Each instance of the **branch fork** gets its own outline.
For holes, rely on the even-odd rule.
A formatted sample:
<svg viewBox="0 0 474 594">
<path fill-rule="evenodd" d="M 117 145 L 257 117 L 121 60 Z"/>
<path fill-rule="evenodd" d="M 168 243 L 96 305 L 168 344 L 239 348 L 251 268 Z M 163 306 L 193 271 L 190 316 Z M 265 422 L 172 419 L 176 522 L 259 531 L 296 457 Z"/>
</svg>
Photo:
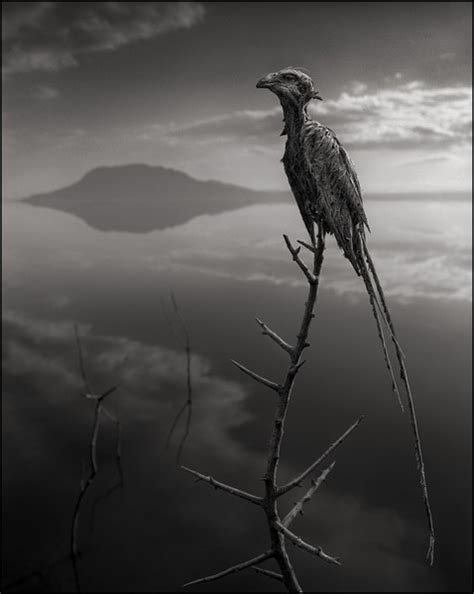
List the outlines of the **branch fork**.
<svg viewBox="0 0 474 594">
<path fill-rule="evenodd" d="M 231 361 L 237 368 L 257 382 L 277 392 L 277 400 L 272 433 L 269 444 L 266 470 L 263 478 L 264 494 L 260 497 L 223 483 L 211 477 L 185 467 L 182 469 L 212 486 L 263 508 L 266 517 L 271 544 L 268 550 L 248 560 L 230 567 L 218 573 L 186 583 L 183 587 L 187 587 L 217 580 L 230 574 L 250 568 L 266 577 L 282 582 L 289 592 L 303 592 L 286 550 L 286 540 L 329 564 L 341 565 L 340 558 L 327 554 L 321 547 L 310 545 L 288 528 L 296 517 L 303 514 L 303 509 L 333 469 L 336 462 L 331 463 L 317 478 L 312 480 L 308 489 L 300 499 L 296 501 L 284 517 L 280 517 L 277 502 L 280 496 L 303 484 L 304 480 L 345 440 L 361 422 L 362 416 L 314 462 L 290 482 L 282 486 L 278 485 L 277 478 L 280 455 L 286 417 L 296 377 L 305 361 L 301 359 L 303 350 L 310 346 L 307 340 L 311 323 L 314 317 L 314 309 L 317 299 L 320 273 L 325 249 L 324 233 L 319 226 L 316 246 L 312 246 L 299 241 L 314 257 L 311 271 L 299 255 L 301 247 L 295 248 L 287 236 L 282 236 L 291 256 L 305 276 L 308 282 L 308 293 L 295 346 L 290 345 L 260 319 L 256 318 L 263 335 L 267 336 L 289 355 L 290 360 L 284 380 L 279 384 L 256 373 L 234 360 Z M 273 559 L 279 567 L 279 573 L 258 566 L 269 559 Z"/>
</svg>

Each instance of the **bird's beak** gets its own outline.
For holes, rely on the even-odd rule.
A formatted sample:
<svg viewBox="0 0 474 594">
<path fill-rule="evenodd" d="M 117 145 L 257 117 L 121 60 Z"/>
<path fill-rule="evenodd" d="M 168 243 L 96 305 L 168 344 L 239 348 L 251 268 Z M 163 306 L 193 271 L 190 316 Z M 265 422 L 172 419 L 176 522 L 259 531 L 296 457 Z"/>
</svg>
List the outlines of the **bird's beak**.
<svg viewBox="0 0 474 594">
<path fill-rule="evenodd" d="M 272 84 L 275 80 L 275 75 L 273 74 L 268 74 L 259 80 L 256 85 L 256 88 L 271 88 Z"/>
</svg>

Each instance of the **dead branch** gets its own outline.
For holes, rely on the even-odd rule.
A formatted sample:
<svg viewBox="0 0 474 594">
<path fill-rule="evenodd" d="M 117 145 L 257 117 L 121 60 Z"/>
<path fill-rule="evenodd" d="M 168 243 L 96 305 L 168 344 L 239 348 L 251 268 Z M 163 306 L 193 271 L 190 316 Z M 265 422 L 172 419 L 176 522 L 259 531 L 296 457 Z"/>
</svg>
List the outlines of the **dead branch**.
<svg viewBox="0 0 474 594">
<path fill-rule="evenodd" d="M 82 470 L 79 491 L 74 508 L 72 519 L 70 542 L 70 558 L 72 563 L 77 592 L 80 591 L 80 585 L 78 567 L 78 562 L 80 555 L 78 543 L 78 532 L 81 508 L 86 495 L 98 473 L 99 469 L 97 454 L 97 444 L 100 426 L 101 412 L 116 424 L 117 431 L 116 444 L 116 456 L 120 477 L 120 483 L 123 484 L 123 476 L 121 464 L 121 426 L 117 415 L 116 419 L 104 406 L 104 400 L 118 389 L 114 386 L 99 394 L 95 393 L 89 380 L 86 373 L 85 362 L 78 330 L 77 324 L 74 324 L 74 329 L 79 362 L 79 367 L 85 390 L 84 397 L 95 401 L 94 411 L 94 417 L 89 447 L 90 470 L 88 476 L 84 478 Z"/>
<path fill-rule="evenodd" d="M 310 270 L 299 255 L 300 249 L 293 246 L 288 237 L 284 236 L 285 243 L 293 259 L 304 274 L 308 282 L 308 292 L 295 345 L 291 346 L 259 319 L 255 318 L 262 330 L 262 334 L 266 335 L 288 353 L 290 360 L 283 382 L 277 384 L 251 371 L 239 363 L 231 361 L 241 370 L 257 382 L 276 391 L 277 399 L 273 429 L 268 450 L 267 465 L 263 480 L 265 488 L 263 497 L 257 497 L 216 481 L 212 478 L 183 467 L 183 469 L 212 485 L 261 506 L 265 513 L 271 542 L 271 546 L 267 552 L 251 560 L 235 566 L 217 574 L 189 582 L 185 586 L 194 585 L 218 579 L 227 575 L 250 567 L 268 577 L 283 582 L 288 592 L 303 592 L 286 551 L 286 539 L 299 547 L 329 563 L 340 565 L 339 558 L 328 555 L 321 548 L 308 544 L 288 529 L 288 527 L 326 478 L 334 466 L 334 462 L 314 481 L 303 497 L 292 508 L 281 520 L 277 504 L 279 497 L 304 481 L 308 476 L 361 422 L 362 417 L 355 423 L 309 467 L 295 479 L 283 487 L 278 486 L 277 477 L 285 422 L 295 380 L 300 369 L 304 362 L 301 358 L 304 349 L 309 346 L 307 340 L 311 323 L 314 317 L 313 311 L 317 300 L 319 281 L 325 247 L 324 234 L 321 226 L 319 226 L 316 246 L 304 245 L 311 251 L 313 258 L 312 270 Z M 260 567 L 256 564 L 273 557 L 278 564 L 281 574 Z"/>
<path fill-rule="evenodd" d="M 217 481 L 213 477 L 204 475 L 196 471 L 183 466 L 181 468 L 188 473 L 192 474 L 198 478 L 198 482 L 202 481 L 206 482 L 212 486 L 216 489 L 223 490 L 231 494 L 244 499 L 258 505 L 262 505 L 262 498 L 255 496 L 244 491 L 233 487 L 221 482 Z"/>
<path fill-rule="evenodd" d="M 316 467 L 320 464 L 355 430 L 365 417 L 361 416 L 356 422 L 347 429 L 345 433 L 340 436 L 334 443 L 329 446 L 321 456 L 304 471 L 293 480 L 278 489 L 278 497 L 286 493 L 295 487 L 300 486 L 305 479 L 311 474 Z"/>
<path fill-rule="evenodd" d="M 255 570 L 255 571 L 278 581 L 283 581 L 283 577 L 282 575 L 267 569 L 258 567 L 259 566 L 252 566 L 251 568 Z"/>
<path fill-rule="evenodd" d="M 281 389 L 280 385 L 276 383 L 261 376 L 245 367 L 236 361 L 232 360 L 230 361 L 239 369 L 253 379 L 258 382 L 265 386 L 277 391 Z"/>
<path fill-rule="evenodd" d="M 186 397 L 184 402 L 175 417 L 167 437 L 166 444 L 166 449 L 168 449 L 173 435 L 183 414 L 187 413 L 185 425 L 183 433 L 181 437 L 177 451 L 177 462 L 179 465 L 184 448 L 190 432 L 191 426 L 193 407 L 193 393 L 192 386 L 191 365 L 192 355 L 189 334 L 185 320 L 179 309 L 174 293 L 171 291 L 170 298 L 173 307 L 174 313 L 180 327 L 186 359 Z M 165 318 L 171 326 L 175 336 L 179 336 L 175 326 L 166 313 L 166 307 L 163 299 L 162 306 Z"/>
<path fill-rule="evenodd" d="M 284 239 L 288 249 L 290 252 L 294 261 L 295 261 L 306 277 L 309 283 L 311 284 L 315 283 L 317 279 L 316 279 L 314 274 L 310 271 L 304 262 L 299 256 L 301 248 L 300 247 L 296 248 L 293 247 L 287 235 L 283 235 Z M 315 255 L 317 255 L 317 251 L 315 248 L 313 251 Z"/>
<path fill-rule="evenodd" d="M 241 571 L 246 568 L 251 567 L 268 559 L 273 556 L 273 551 L 268 551 L 249 560 L 239 564 L 233 566 L 219 573 L 195 580 L 187 583 L 182 586 L 183 588 L 199 584 L 217 580 L 230 574 Z"/>
<path fill-rule="evenodd" d="M 327 477 L 335 465 L 335 460 L 328 468 L 323 471 L 315 481 L 312 481 L 312 485 L 300 500 L 295 503 L 293 507 L 288 513 L 283 520 L 282 523 L 285 527 L 289 526 L 297 516 L 298 514 L 303 515 L 303 508 L 306 503 L 310 500 L 316 491 L 324 481 Z"/>
<path fill-rule="evenodd" d="M 289 540 L 295 545 L 312 554 L 317 556 L 326 562 L 338 565 L 341 565 L 340 559 L 337 557 L 333 557 L 328 555 L 323 551 L 321 547 L 315 547 L 307 543 L 288 529 L 283 524 L 279 523 L 278 527 L 285 536 Z"/>
<path fill-rule="evenodd" d="M 294 348 L 280 337 L 279 335 L 272 330 L 264 323 L 258 318 L 255 318 L 256 322 L 262 329 L 262 335 L 266 335 L 271 339 L 277 344 L 291 356 L 293 354 Z"/>
</svg>

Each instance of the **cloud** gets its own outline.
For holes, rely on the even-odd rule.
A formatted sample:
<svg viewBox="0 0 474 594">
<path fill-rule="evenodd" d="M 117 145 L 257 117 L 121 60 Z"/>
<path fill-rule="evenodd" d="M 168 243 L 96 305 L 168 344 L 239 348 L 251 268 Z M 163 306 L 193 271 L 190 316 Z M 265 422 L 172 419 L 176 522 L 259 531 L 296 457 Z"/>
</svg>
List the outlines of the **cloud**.
<svg viewBox="0 0 474 594">
<path fill-rule="evenodd" d="M 89 326 L 81 326 L 82 344 L 88 377 L 97 392 L 115 384 L 120 388 L 121 408 L 127 410 L 134 423 L 155 423 L 160 435 L 166 436 L 175 414 L 185 397 L 186 356 L 183 349 L 152 345 L 122 337 L 94 334 Z M 37 396 L 46 409 L 67 407 L 84 390 L 79 372 L 72 321 L 40 319 L 9 308 L 3 311 L 3 368 L 9 385 L 15 386 L 18 381 L 27 381 L 34 387 L 31 397 Z M 241 448 L 230 435 L 230 431 L 248 421 L 251 417 L 243 408 L 248 393 L 239 383 L 225 379 L 215 374 L 208 359 L 193 352 L 191 365 L 193 394 L 199 405 L 195 407 L 193 418 L 193 434 L 198 437 L 192 446 L 224 449 L 231 460 L 242 455 Z M 49 386 L 55 386 L 54 390 L 45 389 Z"/>
<path fill-rule="evenodd" d="M 34 97 L 42 101 L 49 101 L 55 99 L 59 96 L 59 91 L 52 87 L 44 85 L 39 85 L 36 89 L 34 93 Z"/>
<path fill-rule="evenodd" d="M 15 73 L 24 73 L 41 70 L 53 72 L 78 65 L 78 56 L 83 53 L 107 51 L 111 51 L 128 44 L 158 36 L 173 30 L 192 27 L 203 20 L 205 11 L 202 4 L 195 2 L 136 2 L 132 3 L 114 2 L 76 3 L 53 2 L 2 3 L 3 19 L 3 76 Z"/>
<path fill-rule="evenodd" d="M 174 125 L 165 132 L 166 136 L 198 139 L 206 138 L 230 140 L 234 138 L 258 137 L 274 135 L 278 128 L 283 128 L 281 107 L 277 107 L 267 111 L 259 110 L 242 110 L 224 114 L 209 118 L 198 120 L 187 125 L 179 127 Z"/>
<path fill-rule="evenodd" d="M 412 148 L 435 147 L 442 148 L 470 141 L 472 121 L 472 88 L 465 86 L 432 87 L 415 80 L 369 91 L 365 83 L 354 81 L 349 90 L 341 93 L 338 98 L 312 104 L 310 108 L 311 115 L 336 130 L 341 140 L 351 148 L 366 149 L 383 147 L 394 148 Z M 208 138 L 233 140 L 244 139 L 267 141 L 270 135 L 276 142 L 281 128 L 281 107 L 276 107 L 266 111 L 237 111 L 194 122 L 184 126 L 168 129 L 168 136 L 199 139 Z"/>
</svg>

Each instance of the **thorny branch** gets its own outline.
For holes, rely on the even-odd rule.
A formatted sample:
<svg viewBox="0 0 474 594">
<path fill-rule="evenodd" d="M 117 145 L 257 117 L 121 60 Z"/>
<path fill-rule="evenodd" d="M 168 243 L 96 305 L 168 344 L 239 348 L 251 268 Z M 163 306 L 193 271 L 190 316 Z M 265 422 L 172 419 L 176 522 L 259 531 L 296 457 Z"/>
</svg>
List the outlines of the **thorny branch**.
<svg viewBox="0 0 474 594">
<path fill-rule="evenodd" d="M 303 515 L 303 508 L 306 503 L 310 500 L 316 491 L 324 481 L 335 465 L 335 461 L 333 461 L 331 465 L 321 473 L 317 479 L 311 481 L 312 485 L 301 499 L 295 503 L 292 509 L 288 513 L 285 517 L 282 522 L 283 526 L 287 527 L 291 524 L 298 514 Z"/>
<path fill-rule="evenodd" d="M 216 574 L 212 575 L 192 581 L 187 583 L 182 586 L 183 588 L 202 583 L 206 583 L 211 581 L 215 581 L 232 573 L 238 572 L 249 567 L 252 567 L 274 556 L 274 554 L 271 550 L 259 555 L 239 564 L 232 566 L 225 570 Z"/>
<path fill-rule="evenodd" d="M 312 497 L 334 467 L 334 462 L 320 474 L 300 500 L 296 502 L 287 514 L 281 519 L 277 504 L 279 497 L 302 483 L 362 421 L 362 416 L 312 464 L 301 474 L 284 486 L 278 486 L 277 476 L 286 417 L 296 377 L 304 362 L 301 358 L 304 349 L 309 346 L 307 340 L 318 293 L 320 273 L 322 266 L 325 247 L 324 233 L 320 224 L 316 245 L 303 244 L 313 255 L 312 269 L 308 268 L 300 255 L 301 247 L 295 248 L 285 234 L 284 239 L 290 254 L 308 281 L 308 293 L 295 345 L 291 345 L 283 339 L 258 318 L 256 320 L 263 334 L 267 336 L 287 353 L 290 359 L 285 377 L 281 383 L 274 382 L 257 374 L 238 363 L 232 361 L 239 369 L 259 383 L 276 391 L 277 399 L 273 430 L 269 443 L 266 472 L 263 478 L 265 488 L 263 497 L 258 497 L 219 482 L 213 478 L 183 467 L 187 471 L 213 486 L 219 488 L 262 507 L 266 516 L 271 545 L 267 551 L 249 560 L 231 567 L 219 573 L 189 582 L 184 587 L 216 580 L 235 572 L 250 568 L 272 579 L 282 581 L 289 592 L 303 592 L 286 551 L 286 540 L 329 563 L 337 565 L 341 564 L 339 558 L 328 555 L 321 548 L 308 544 L 287 528 L 298 514 L 303 514 L 303 507 Z M 278 564 L 281 574 L 256 566 L 272 557 Z"/>
<path fill-rule="evenodd" d="M 208 483 L 216 489 L 223 490 L 231 494 L 244 499 L 258 505 L 262 505 L 263 499 L 236 488 L 230 486 L 224 483 L 220 482 L 216 480 L 210 476 L 206 476 L 198 472 L 183 466 L 181 468 L 187 472 L 197 477 L 197 482 L 204 481 Z"/>
<path fill-rule="evenodd" d="M 362 416 L 352 425 L 332 444 L 325 451 L 321 456 L 304 471 L 293 480 L 278 489 L 278 496 L 281 496 L 297 486 L 301 486 L 302 482 L 312 473 L 314 469 L 318 466 L 346 439 L 363 420 L 365 416 Z"/>
</svg>

